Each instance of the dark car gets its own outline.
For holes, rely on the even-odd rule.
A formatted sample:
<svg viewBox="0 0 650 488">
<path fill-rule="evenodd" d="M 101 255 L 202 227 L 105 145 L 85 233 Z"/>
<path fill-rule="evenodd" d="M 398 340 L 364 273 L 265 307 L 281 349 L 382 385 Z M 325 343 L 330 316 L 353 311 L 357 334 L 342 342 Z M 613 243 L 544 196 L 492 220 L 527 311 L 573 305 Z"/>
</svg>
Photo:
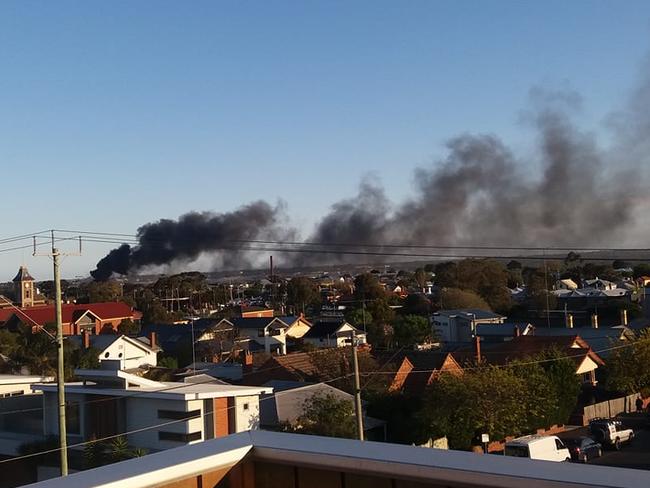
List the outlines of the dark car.
<svg viewBox="0 0 650 488">
<path fill-rule="evenodd" d="M 564 439 L 565 443 L 569 450 L 573 461 L 586 463 L 587 461 L 602 456 L 602 445 L 588 437 L 577 437 L 579 438 L 568 439 Z"/>
</svg>

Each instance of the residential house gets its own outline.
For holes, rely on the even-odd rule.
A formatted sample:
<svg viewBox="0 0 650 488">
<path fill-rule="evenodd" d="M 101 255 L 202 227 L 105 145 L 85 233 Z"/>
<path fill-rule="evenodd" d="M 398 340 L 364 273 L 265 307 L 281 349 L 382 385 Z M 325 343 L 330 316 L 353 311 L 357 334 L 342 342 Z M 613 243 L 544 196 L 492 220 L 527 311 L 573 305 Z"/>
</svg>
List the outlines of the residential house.
<svg viewBox="0 0 650 488">
<path fill-rule="evenodd" d="M 480 337 L 481 341 L 486 343 L 493 342 L 503 342 L 511 340 L 515 337 L 532 334 L 535 328 L 531 323 L 512 323 L 509 322 L 501 324 L 477 324 L 475 336 Z"/>
<path fill-rule="evenodd" d="M 162 382 L 153 381 L 119 370 L 78 370 L 74 373 L 83 382 L 67 383 L 65 387 L 68 435 L 71 444 L 98 438 L 110 437 L 123 432 L 133 432 L 126 436 L 130 445 L 152 451 L 163 450 L 257 428 L 259 424 L 259 395 L 272 393 L 272 389 L 265 387 L 249 387 L 217 384 Z M 34 388 L 43 392 L 43 416 L 44 436 L 58 434 L 57 389 L 55 384 L 34 385 Z"/>
<path fill-rule="evenodd" d="M 438 378 L 443 373 L 462 374 L 462 367 L 449 352 L 414 352 L 406 354 L 403 358 L 389 387 L 389 391 L 401 391 L 410 395 L 417 396 L 421 396 L 426 388 Z"/>
<path fill-rule="evenodd" d="M 479 456 L 470 452 L 427 448 L 394 444 L 255 430 L 113 464 L 30 485 L 24 488 L 111 488 L 118 486 L 133 488 L 187 488 L 210 487 L 235 488 L 296 488 L 301 487 L 346 488 L 424 488 L 428 487 L 465 488 L 499 487 L 504 488 L 536 487 L 581 488 L 588 486 L 595 488 L 611 487 L 632 488 L 650 485 L 650 472 L 633 469 L 565 463 L 542 462 L 514 456 Z"/>
<path fill-rule="evenodd" d="M 573 280 L 571 279 L 561 279 L 556 281 L 554 289 L 559 290 L 575 290 L 579 288 L 578 284 Z"/>
<path fill-rule="evenodd" d="M 299 422 L 299 418 L 304 412 L 304 405 L 315 396 L 331 396 L 340 401 L 345 401 L 353 404 L 355 396 L 325 383 L 307 383 L 296 381 L 288 381 L 272 380 L 262 386 L 273 388 L 273 393 L 262 396 L 260 403 L 260 424 L 261 428 L 277 429 L 279 425 L 286 423 L 295 425 Z M 371 440 L 385 440 L 385 422 L 366 415 L 364 410 L 363 421 L 365 438 Z"/>
<path fill-rule="evenodd" d="M 351 348 L 349 346 L 338 348 L 324 348 L 309 352 L 299 352 L 282 355 L 274 356 L 257 365 L 254 370 L 245 371 L 243 384 L 252 385 L 263 385 L 272 380 L 307 382 L 314 382 L 329 381 L 341 375 L 343 371 L 351 371 Z M 358 351 L 360 364 L 371 355 L 367 347 L 359 346 Z"/>
<path fill-rule="evenodd" d="M 111 363 L 115 369 L 127 370 L 145 367 L 155 367 L 157 364 L 157 354 L 160 350 L 155 341 L 155 334 L 151 335 L 154 339 L 146 342 L 123 335 L 103 334 L 98 335 L 90 334 L 86 331 L 82 331 L 81 336 L 73 336 L 66 340 L 77 345 L 79 348 L 88 349 L 92 348 L 97 350 L 99 363 Z"/>
<path fill-rule="evenodd" d="M 316 381 L 320 381 L 321 373 L 320 366 L 314 359 L 314 353 L 293 353 L 285 355 L 279 356 L 274 356 L 270 358 L 257 367 L 255 371 L 246 374 L 243 379 L 243 384 L 250 385 L 263 385 L 272 380 L 295 381 L 307 382 Z"/>
<path fill-rule="evenodd" d="M 290 327 L 278 317 L 259 317 L 257 318 L 237 318 L 229 319 L 236 331 L 239 338 L 246 338 L 251 342 L 255 343 L 267 353 L 280 354 L 287 354 L 287 331 Z M 249 351 L 257 348 L 248 346 Z"/>
<path fill-rule="evenodd" d="M 357 344 L 366 344 L 367 340 L 366 333 L 356 328 L 343 319 L 331 318 L 322 318 L 317 320 L 307 333 L 302 336 L 303 341 L 320 348 L 327 347 L 342 347 L 351 345 L 351 337 L 354 335 Z"/>
<path fill-rule="evenodd" d="M 278 319 L 285 323 L 288 327 L 286 331 L 286 335 L 288 339 L 300 339 L 309 331 L 312 326 L 311 322 L 306 319 L 302 313 L 297 316 L 279 316 Z"/>
<path fill-rule="evenodd" d="M 558 351 L 565 357 L 571 358 L 575 365 L 575 372 L 581 379 L 584 384 L 596 385 L 596 370 L 605 364 L 602 358 L 597 353 L 593 351 L 589 344 L 575 333 L 571 335 L 562 335 L 550 336 L 528 335 L 516 337 L 507 342 L 488 344 L 483 344 L 479 337 L 476 337 L 472 348 L 451 352 L 455 359 L 462 365 L 468 362 L 484 361 L 490 364 L 500 365 L 507 364 L 514 360 L 525 359 L 539 355 L 550 350 Z"/>
<path fill-rule="evenodd" d="M 274 315 L 274 310 L 269 308 L 252 306 L 248 307 L 242 306 L 240 312 L 241 318 L 272 318 Z"/>
<path fill-rule="evenodd" d="M 593 288 L 599 290 L 613 290 L 617 288 L 617 284 L 613 282 L 596 277 L 595 279 L 588 280 L 584 280 L 584 288 Z"/>
<path fill-rule="evenodd" d="M 625 326 L 619 326 L 615 327 L 601 328 L 585 327 L 573 329 L 571 328 L 546 328 L 538 327 L 534 329 L 532 335 L 543 337 L 552 337 L 563 336 L 572 337 L 579 335 L 598 356 L 606 360 L 613 348 L 635 339 L 636 335 L 633 330 Z"/>
<path fill-rule="evenodd" d="M 62 304 L 62 320 L 63 332 L 64 336 L 77 335 L 86 330 L 92 334 L 109 333 L 115 333 L 123 320 L 139 321 L 142 314 L 123 302 L 101 302 L 99 303 L 77 304 Z M 49 324 L 54 324 L 56 320 L 54 305 L 43 305 L 11 310 L 12 312 L 5 322 L 5 327 L 13 331 L 20 325 L 35 328 L 42 328 Z"/>
<path fill-rule="evenodd" d="M 0 374 L 0 398 L 6 398 L 27 395 L 31 395 L 34 393 L 31 388 L 33 384 L 49 382 L 55 381 L 53 377 L 49 377 L 37 375 L 4 374 Z"/>
<path fill-rule="evenodd" d="M 476 309 L 461 309 L 457 310 L 441 310 L 434 313 L 431 319 L 434 331 L 442 341 L 448 343 L 467 342 L 471 342 L 472 338 L 476 333 L 476 329 L 479 324 L 501 324 L 505 322 L 506 317 L 492 312 Z"/>
<path fill-rule="evenodd" d="M 235 348 L 234 340 L 235 332 L 232 324 L 229 320 L 203 319 L 198 319 L 188 323 L 178 324 L 149 324 L 141 328 L 140 334 L 145 337 L 150 337 L 154 333 L 157 343 L 167 355 L 177 356 L 184 353 L 194 345 L 195 356 L 202 359 L 206 358 L 211 362 L 215 357 L 219 360 L 229 357 Z M 143 340 L 142 336 L 139 340 Z"/>
</svg>

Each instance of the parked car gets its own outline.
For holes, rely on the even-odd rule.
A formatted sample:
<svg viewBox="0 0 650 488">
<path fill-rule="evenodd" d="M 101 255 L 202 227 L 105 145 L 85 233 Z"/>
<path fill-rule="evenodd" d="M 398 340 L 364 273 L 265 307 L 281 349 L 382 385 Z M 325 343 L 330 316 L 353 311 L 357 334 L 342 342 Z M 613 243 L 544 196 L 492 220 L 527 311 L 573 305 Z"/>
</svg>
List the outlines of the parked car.
<svg viewBox="0 0 650 488">
<path fill-rule="evenodd" d="M 570 452 L 572 460 L 586 463 L 588 460 L 600 457 L 602 454 L 602 448 L 601 444 L 588 437 L 583 436 L 577 438 L 565 439 L 565 442 Z"/>
<path fill-rule="evenodd" d="M 589 423 L 590 432 L 601 445 L 613 448 L 617 450 L 621 448 L 622 443 L 631 441 L 634 437 L 634 430 L 624 427 L 621 421 L 612 419 L 594 419 Z"/>
<path fill-rule="evenodd" d="M 558 437 L 554 436 L 528 435 L 506 442 L 504 454 L 508 456 L 523 457 L 539 460 L 556 461 L 560 462 L 564 461 L 568 461 L 572 458 L 569 450 Z"/>
</svg>

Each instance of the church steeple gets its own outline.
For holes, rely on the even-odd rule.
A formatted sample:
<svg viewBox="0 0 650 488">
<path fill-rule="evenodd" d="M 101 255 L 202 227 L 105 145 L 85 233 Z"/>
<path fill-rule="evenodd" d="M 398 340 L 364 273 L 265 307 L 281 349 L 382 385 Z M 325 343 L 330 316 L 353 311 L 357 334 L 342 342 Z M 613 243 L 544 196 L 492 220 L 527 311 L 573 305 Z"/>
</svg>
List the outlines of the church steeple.
<svg viewBox="0 0 650 488">
<path fill-rule="evenodd" d="M 15 299 L 19 307 L 31 307 L 35 305 L 36 297 L 35 280 L 29 273 L 26 266 L 22 265 L 20 268 L 16 276 L 13 280 L 15 293 Z"/>
</svg>

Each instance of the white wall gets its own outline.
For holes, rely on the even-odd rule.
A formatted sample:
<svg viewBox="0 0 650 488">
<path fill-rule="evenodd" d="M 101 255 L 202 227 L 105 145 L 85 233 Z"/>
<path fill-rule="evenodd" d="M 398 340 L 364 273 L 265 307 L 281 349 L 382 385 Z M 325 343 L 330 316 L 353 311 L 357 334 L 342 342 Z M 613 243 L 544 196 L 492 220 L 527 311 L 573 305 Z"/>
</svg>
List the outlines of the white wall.
<svg viewBox="0 0 650 488">
<path fill-rule="evenodd" d="M 14 384 L 0 384 L 0 397 L 14 393 L 18 393 L 26 395 L 35 393 L 31 389 L 31 383 L 16 383 Z"/>
<path fill-rule="evenodd" d="M 235 397 L 234 402 L 235 415 L 234 415 L 236 432 L 241 432 L 259 428 L 259 421 L 260 417 L 259 408 L 259 397 L 255 395 L 253 396 L 245 396 Z M 246 405 L 249 408 L 245 408 Z"/>
<path fill-rule="evenodd" d="M 203 417 L 203 400 L 186 401 L 182 400 L 167 400 L 132 397 L 126 399 L 126 430 L 130 431 L 165 423 L 170 424 L 129 435 L 129 443 L 135 446 L 153 450 L 160 450 L 178 447 L 187 444 L 182 442 L 159 440 L 158 433 L 162 431 L 167 432 L 181 433 L 202 432 L 202 437 L 198 442 L 205 439 Z M 171 410 L 182 411 L 201 410 L 201 416 L 195 419 L 180 421 L 158 417 L 158 410 Z"/>
<path fill-rule="evenodd" d="M 99 354 L 99 360 L 121 360 L 121 369 L 127 369 L 136 368 L 145 365 L 157 366 L 157 354 L 154 352 L 148 352 L 126 340 L 116 341 Z M 108 352 L 108 357 L 105 356 Z"/>
</svg>

